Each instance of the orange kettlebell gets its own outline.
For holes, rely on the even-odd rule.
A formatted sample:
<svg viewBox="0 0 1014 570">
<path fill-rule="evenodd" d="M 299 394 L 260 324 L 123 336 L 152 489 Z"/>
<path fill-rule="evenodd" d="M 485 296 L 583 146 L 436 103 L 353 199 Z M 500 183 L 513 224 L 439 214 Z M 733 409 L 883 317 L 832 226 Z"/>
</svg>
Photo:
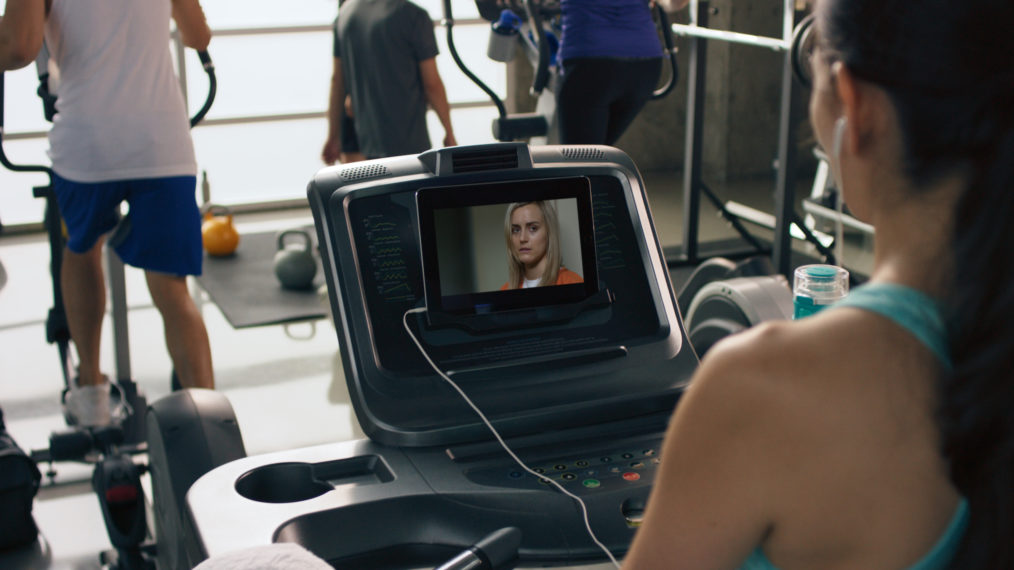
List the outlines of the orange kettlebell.
<svg viewBox="0 0 1014 570">
<path fill-rule="evenodd" d="M 208 205 L 205 210 L 202 226 L 202 239 L 204 248 L 211 256 L 228 256 L 234 253 L 238 245 L 240 237 L 238 232 L 234 227 L 232 215 L 226 207 L 218 205 Z M 218 211 L 223 215 L 215 215 Z"/>
</svg>

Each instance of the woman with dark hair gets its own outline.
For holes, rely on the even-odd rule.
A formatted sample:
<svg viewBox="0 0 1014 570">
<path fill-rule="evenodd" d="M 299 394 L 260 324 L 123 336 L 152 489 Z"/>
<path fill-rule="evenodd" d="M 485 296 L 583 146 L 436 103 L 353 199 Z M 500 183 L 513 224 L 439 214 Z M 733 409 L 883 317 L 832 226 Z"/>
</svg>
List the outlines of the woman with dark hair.
<svg viewBox="0 0 1014 570">
<path fill-rule="evenodd" d="M 562 256 L 559 224 L 556 210 L 552 203 L 544 201 L 511 203 L 505 212 L 504 230 L 509 280 L 501 286 L 501 290 L 581 283 L 583 279 L 580 275 L 562 266 Z"/>
<path fill-rule="evenodd" d="M 812 62 L 815 81 L 810 103 L 810 120 L 852 212 L 876 226 L 872 279 L 837 305 L 803 320 L 762 325 L 725 340 L 708 352 L 672 418 L 652 496 L 626 562 L 627 568 L 1010 568 L 1014 566 L 1014 388 L 1014 270 L 1009 262 L 1014 236 L 1004 228 L 1014 217 L 1014 33 L 1014 1 L 998 0 L 816 0 L 817 42 Z"/>
</svg>

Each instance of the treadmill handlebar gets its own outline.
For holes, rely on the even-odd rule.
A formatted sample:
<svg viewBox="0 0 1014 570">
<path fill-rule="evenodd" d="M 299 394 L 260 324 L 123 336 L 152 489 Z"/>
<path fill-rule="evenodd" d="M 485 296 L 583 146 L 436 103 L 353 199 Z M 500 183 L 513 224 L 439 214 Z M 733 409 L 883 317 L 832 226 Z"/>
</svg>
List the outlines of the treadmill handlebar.
<svg viewBox="0 0 1014 570">
<path fill-rule="evenodd" d="M 491 533 L 455 557 L 440 566 L 435 570 L 493 570 L 501 567 L 517 557 L 521 539 L 521 531 L 515 527 L 506 527 Z"/>
</svg>

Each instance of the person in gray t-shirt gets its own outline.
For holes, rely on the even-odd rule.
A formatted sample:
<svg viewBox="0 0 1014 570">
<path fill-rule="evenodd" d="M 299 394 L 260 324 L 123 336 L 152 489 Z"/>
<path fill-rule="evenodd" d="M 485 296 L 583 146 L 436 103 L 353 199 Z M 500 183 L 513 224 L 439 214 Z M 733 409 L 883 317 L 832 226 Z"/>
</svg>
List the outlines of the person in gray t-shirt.
<svg viewBox="0 0 1014 570">
<path fill-rule="evenodd" d="M 445 88 L 437 70 L 435 58 L 438 52 L 432 21 L 425 10 L 406 0 L 347 0 L 341 3 L 334 27 L 334 65 L 328 109 L 328 133 L 322 154 L 323 161 L 328 164 L 351 157 L 342 144 L 342 111 L 348 93 L 360 151 L 368 159 L 419 153 L 431 148 L 426 122 L 427 105 L 435 110 L 445 131 L 443 143 L 446 147 L 456 145 Z"/>
</svg>

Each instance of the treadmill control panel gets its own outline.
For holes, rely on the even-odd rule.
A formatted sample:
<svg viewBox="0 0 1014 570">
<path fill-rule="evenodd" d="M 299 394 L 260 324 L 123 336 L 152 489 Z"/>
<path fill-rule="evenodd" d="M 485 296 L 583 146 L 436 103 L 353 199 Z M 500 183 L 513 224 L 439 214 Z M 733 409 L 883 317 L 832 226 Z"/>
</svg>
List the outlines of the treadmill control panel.
<svg viewBox="0 0 1014 570">
<path fill-rule="evenodd" d="M 560 458 L 539 460 L 528 462 L 529 467 L 538 474 L 562 485 L 568 490 L 579 495 L 616 490 L 635 485 L 652 484 L 660 461 L 661 440 L 655 439 L 622 447 Z M 473 482 L 484 485 L 517 488 L 536 488 L 540 485 L 549 486 L 546 481 L 528 472 L 512 461 L 497 465 L 467 470 L 465 474 Z"/>
</svg>

